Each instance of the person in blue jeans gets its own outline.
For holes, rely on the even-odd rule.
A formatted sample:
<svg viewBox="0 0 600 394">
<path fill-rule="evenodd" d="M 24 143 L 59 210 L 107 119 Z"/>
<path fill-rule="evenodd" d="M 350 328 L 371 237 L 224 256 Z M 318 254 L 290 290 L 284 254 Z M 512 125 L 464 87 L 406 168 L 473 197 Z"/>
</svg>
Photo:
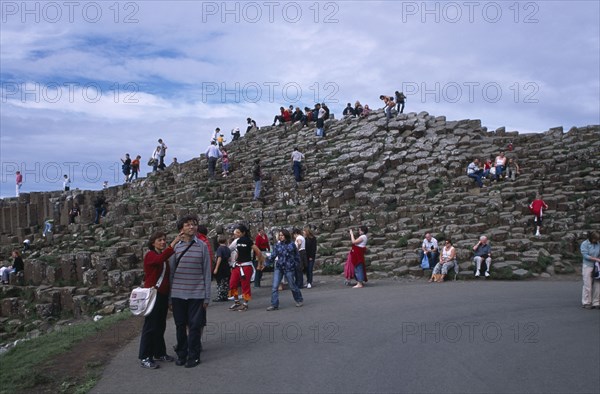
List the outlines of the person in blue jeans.
<svg viewBox="0 0 600 394">
<path fill-rule="evenodd" d="M 303 298 L 300 290 L 296 284 L 295 276 L 296 274 L 296 268 L 300 263 L 299 253 L 289 231 L 282 228 L 278 233 L 278 242 L 273 249 L 271 256 L 267 264 L 270 265 L 275 262 L 272 287 L 271 304 L 266 311 L 271 311 L 279 309 L 279 285 L 284 276 L 286 277 L 295 302 L 296 307 L 303 307 Z"/>
</svg>

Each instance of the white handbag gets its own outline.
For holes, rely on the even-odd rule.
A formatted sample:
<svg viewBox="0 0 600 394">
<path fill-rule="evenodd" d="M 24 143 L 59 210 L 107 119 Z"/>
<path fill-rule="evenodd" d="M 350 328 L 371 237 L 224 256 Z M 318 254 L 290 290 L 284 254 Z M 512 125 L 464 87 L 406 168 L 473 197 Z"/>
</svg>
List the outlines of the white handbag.
<svg viewBox="0 0 600 394">
<path fill-rule="evenodd" d="M 129 307 L 132 314 L 136 316 L 148 316 L 152 311 L 156 301 L 157 295 L 157 290 L 162 283 L 166 269 L 166 261 L 163 265 L 163 271 L 155 286 L 148 288 L 137 287 L 131 292 L 129 300 Z"/>
</svg>

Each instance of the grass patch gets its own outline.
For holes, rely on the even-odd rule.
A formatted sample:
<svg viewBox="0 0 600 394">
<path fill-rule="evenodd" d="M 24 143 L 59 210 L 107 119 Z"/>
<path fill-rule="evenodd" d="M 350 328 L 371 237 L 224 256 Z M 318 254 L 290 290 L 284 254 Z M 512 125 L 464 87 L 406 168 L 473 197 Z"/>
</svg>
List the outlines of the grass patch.
<svg viewBox="0 0 600 394">
<path fill-rule="evenodd" d="M 405 236 L 401 236 L 403 237 L 400 237 L 396 244 L 396 247 L 399 248 L 403 248 L 408 246 L 408 238 Z"/>
<path fill-rule="evenodd" d="M 0 368 L 0 379 L 2 383 L 0 393 L 9 393 L 30 391 L 36 386 L 63 382 L 55 382 L 55 377 L 40 371 L 40 367 L 46 362 L 59 355 L 68 351 L 78 344 L 85 340 L 92 340 L 101 331 L 109 328 L 114 324 L 131 316 L 130 312 L 122 312 L 103 319 L 97 322 L 86 322 L 75 325 L 62 327 L 60 331 L 56 331 L 19 344 L 0 356 L 0 365 L 11 367 Z"/>
<path fill-rule="evenodd" d="M 331 247 L 328 247 L 322 246 L 320 247 L 319 248 L 319 254 L 322 256 L 331 256 L 335 254 L 335 249 Z"/>
</svg>

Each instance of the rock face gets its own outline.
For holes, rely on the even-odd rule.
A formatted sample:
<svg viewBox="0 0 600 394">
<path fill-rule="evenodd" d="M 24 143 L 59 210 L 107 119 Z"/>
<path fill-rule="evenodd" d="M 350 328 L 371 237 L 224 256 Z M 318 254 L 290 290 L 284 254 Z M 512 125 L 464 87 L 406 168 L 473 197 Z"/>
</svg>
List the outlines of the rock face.
<svg viewBox="0 0 600 394">
<path fill-rule="evenodd" d="M 89 225 L 93 218 L 92 202 L 98 191 L 34 193 L 0 201 L 0 243 L 3 256 L 26 238 L 33 239 L 33 252 L 25 257 L 24 285 L 48 285 L 55 289 L 43 296 L 23 288 L 1 289 L 0 317 L 17 318 L 32 312 L 25 302 L 40 304 L 34 310 L 41 318 L 67 311 L 76 316 L 102 309 L 106 311 L 143 279 L 142 261 L 147 237 L 158 228 L 174 235 L 176 218 L 186 213 L 197 213 L 208 228 L 229 231 L 235 223 L 246 222 L 255 234 L 257 227 L 269 228 L 313 226 L 319 242 L 318 264 L 341 265 L 349 248 L 347 229 L 363 224 L 369 226 L 368 266 L 377 277 L 420 274 L 416 252 L 425 232 L 431 232 L 440 241 L 450 236 L 456 246 L 463 279 L 471 276 L 471 248 L 482 233 L 491 239 L 497 278 L 514 279 L 573 272 L 578 265 L 578 246 L 587 230 L 598 227 L 600 220 L 600 125 L 563 130 L 557 127 L 543 133 L 522 135 L 500 129 L 489 133 L 479 120 L 448 121 L 425 112 L 401 114 L 387 123 L 381 110 L 364 119 L 327 120 L 327 136 L 321 140 L 314 136 L 314 127 L 302 128 L 300 124 L 261 128 L 228 145 L 232 169 L 230 177 L 208 181 L 205 158 L 197 158 L 134 182 L 105 190 L 109 212 L 100 225 Z M 480 189 L 466 175 L 466 168 L 473 157 L 490 158 L 507 149 L 510 142 L 514 148 L 505 155 L 518 161 L 522 171 L 515 181 L 505 180 Z M 543 238 L 534 237 L 533 219 L 527 207 L 537 191 L 542 193 L 549 207 L 544 216 Z M 304 180 L 296 183 L 292 173 L 290 156 L 294 146 L 306 155 Z M 252 162 L 260 157 L 264 174 L 261 200 L 253 202 Z M 53 217 L 56 225 L 53 245 L 45 245 L 40 236 L 44 218 Z M 68 225 L 68 211 L 75 200 L 83 211 L 78 224 Z"/>
</svg>

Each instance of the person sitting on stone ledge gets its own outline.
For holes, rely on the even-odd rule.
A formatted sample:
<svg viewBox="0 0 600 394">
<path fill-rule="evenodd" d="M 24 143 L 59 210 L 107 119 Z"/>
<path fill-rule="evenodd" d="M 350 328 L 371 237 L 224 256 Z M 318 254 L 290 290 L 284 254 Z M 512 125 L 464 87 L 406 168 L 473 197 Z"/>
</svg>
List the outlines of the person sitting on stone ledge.
<svg viewBox="0 0 600 394">
<path fill-rule="evenodd" d="M 495 177 L 496 181 L 499 181 L 502 176 L 504 171 L 506 167 L 507 159 L 505 156 L 503 151 L 501 151 L 495 160 Z"/>
<path fill-rule="evenodd" d="M 313 114 L 312 110 L 308 107 L 305 107 L 304 110 L 305 113 L 302 121 L 303 127 L 304 127 L 308 126 L 308 122 L 312 122 L 313 120 Z"/>
<path fill-rule="evenodd" d="M 291 115 L 289 111 L 283 107 L 280 107 L 280 115 L 276 115 L 273 122 L 272 126 L 275 126 L 278 121 L 281 126 L 283 123 L 291 121 Z"/>
<path fill-rule="evenodd" d="M 483 170 L 479 168 L 479 159 L 476 158 L 468 165 L 467 172 L 468 177 L 473 179 L 478 185 L 480 188 L 484 187 L 481 179 L 483 174 Z"/>
<path fill-rule="evenodd" d="M 254 131 L 258 131 L 259 129 L 256 123 L 253 119 L 249 118 L 247 118 L 247 124 L 248 124 L 246 132 L 247 133 Z M 238 127 L 238 131 L 239 133 L 239 129 Z M 239 136 L 238 137 L 239 139 Z"/>
<path fill-rule="evenodd" d="M 482 235 L 479 239 L 479 241 L 473 248 L 475 254 L 474 261 L 476 265 L 476 271 L 475 276 L 478 277 L 480 276 L 481 266 L 482 261 L 485 261 L 486 266 L 485 277 L 490 277 L 491 259 L 491 247 L 486 236 Z"/>
<path fill-rule="evenodd" d="M 298 107 L 296 107 L 295 110 L 292 115 L 292 120 L 291 118 L 292 123 L 299 122 L 303 122 L 303 120 L 305 116 L 301 109 Z"/>
<path fill-rule="evenodd" d="M 355 110 L 354 109 L 351 104 L 352 103 L 347 103 L 347 107 L 343 110 L 343 116 L 346 117 L 352 117 L 356 116 Z"/>
<path fill-rule="evenodd" d="M 419 261 L 422 261 L 425 254 L 427 255 L 429 262 L 429 266 L 433 267 L 437 264 L 439 260 L 439 255 L 438 242 L 428 231 L 425 235 L 424 241 L 423 239 L 421 250 L 419 252 Z"/>
<path fill-rule="evenodd" d="M 361 118 L 365 118 L 371 113 L 371 109 L 370 109 L 368 104 L 366 104 L 360 115 Z"/>
<path fill-rule="evenodd" d="M 508 178 L 512 181 L 515 181 L 517 175 L 520 175 L 520 168 L 516 160 L 517 159 L 512 159 L 512 158 L 508 160 L 506 176 Z"/>
<path fill-rule="evenodd" d="M 442 249 L 441 259 L 435 266 L 432 272 L 432 275 L 428 282 L 433 282 L 442 283 L 444 280 L 449 270 L 455 268 L 456 264 L 456 251 L 452 244 L 451 239 L 447 238 L 445 241 L 445 245 Z"/>
<path fill-rule="evenodd" d="M 10 274 L 15 272 L 15 275 L 24 270 L 24 264 L 20 253 L 16 248 L 12 252 L 13 262 L 11 266 L 5 267 L 0 268 L 0 274 L 3 284 L 9 284 Z"/>
<path fill-rule="evenodd" d="M 359 101 L 357 100 L 354 105 L 354 112 L 355 116 L 362 116 L 363 108 L 363 107 Z"/>
<path fill-rule="evenodd" d="M 489 158 L 487 159 L 486 159 L 484 164 L 483 167 L 483 171 L 482 178 L 488 178 L 491 173 L 492 165 L 492 160 L 493 159 Z"/>
</svg>

